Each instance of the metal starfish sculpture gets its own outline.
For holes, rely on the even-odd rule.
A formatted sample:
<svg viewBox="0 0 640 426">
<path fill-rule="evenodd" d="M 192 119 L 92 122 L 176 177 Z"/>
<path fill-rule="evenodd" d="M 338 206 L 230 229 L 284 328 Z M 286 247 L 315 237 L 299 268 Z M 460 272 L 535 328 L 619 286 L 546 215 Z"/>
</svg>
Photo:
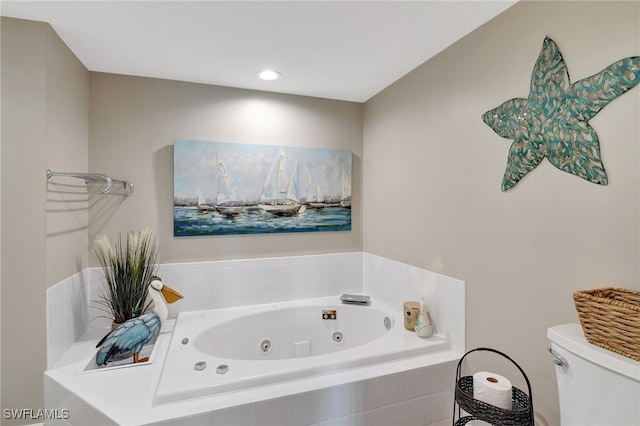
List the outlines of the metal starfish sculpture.
<svg viewBox="0 0 640 426">
<path fill-rule="evenodd" d="M 596 132 L 587 122 L 610 102 L 640 82 L 640 56 L 630 57 L 614 63 L 597 74 L 571 84 L 566 66 L 558 47 L 552 39 L 545 37 L 541 52 L 533 69 L 529 97 L 512 99 L 483 114 L 482 120 L 501 137 L 513 140 L 509 153 L 507 166 L 502 185 L 502 191 L 510 190 L 524 176 L 533 169 L 546 157 L 552 165 L 559 169 L 598 184 L 607 185 L 608 178 L 601 160 L 599 142 Z"/>
</svg>

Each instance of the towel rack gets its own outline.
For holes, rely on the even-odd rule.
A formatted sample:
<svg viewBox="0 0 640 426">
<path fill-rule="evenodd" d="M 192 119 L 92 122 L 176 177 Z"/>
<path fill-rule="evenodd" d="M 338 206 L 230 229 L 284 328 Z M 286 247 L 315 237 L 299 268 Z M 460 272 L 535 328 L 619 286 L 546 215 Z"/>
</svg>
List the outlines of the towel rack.
<svg viewBox="0 0 640 426">
<path fill-rule="evenodd" d="M 85 183 L 99 181 L 104 181 L 107 187 L 97 192 L 101 194 L 115 194 L 127 196 L 131 196 L 134 191 L 134 187 L 132 183 L 126 180 L 114 179 L 103 174 L 89 173 L 53 172 L 49 168 L 47 171 L 47 179 L 54 177 L 69 177 L 83 179 Z M 114 183 L 121 183 L 125 192 L 111 192 Z"/>
</svg>

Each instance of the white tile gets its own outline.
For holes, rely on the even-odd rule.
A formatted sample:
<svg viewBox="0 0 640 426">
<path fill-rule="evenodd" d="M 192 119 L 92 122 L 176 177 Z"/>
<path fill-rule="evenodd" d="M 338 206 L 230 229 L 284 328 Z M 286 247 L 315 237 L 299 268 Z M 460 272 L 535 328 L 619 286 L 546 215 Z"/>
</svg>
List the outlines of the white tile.
<svg viewBox="0 0 640 426">
<path fill-rule="evenodd" d="M 429 396 L 418 398 L 407 401 L 407 426 L 423 426 L 431 424 L 432 420 L 432 398 Z"/>
<path fill-rule="evenodd" d="M 206 413 L 192 416 L 169 420 L 170 421 L 162 422 L 159 426 L 208 426 L 214 424 L 213 415 L 210 411 L 210 413 Z"/>
<path fill-rule="evenodd" d="M 341 295 L 347 293 L 361 293 L 362 291 L 361 281 L 354 279 L 342 277 L 342 278 L 327 277 L 326 279 L 320 282 L 317 287 L 322 291 L 318 293 L 318 297 L 323 296 Z"/>
<path fill-rule="evenodd" d="M 252 426 L 252 405 L 248 404 L 215 411 L 213 413 L 213 426 Z"/>
<path fill-rule="evenodd" d="M 162 263 L 157 265 L 157 270 L 159 275 L 163 278 L 161 274 L 165 274 L 169 272 L 185 272 L 189 269 L 186 263 Z"/>
<path fill-rule="evenodd" d="M 279 290 L 282 295 L 281 300 L 292 300 L 325 296 L 337 294 L 335 288 L 334 290 L 333 276 L 328 276 L 319 275 L 315 276 L 310 276 L 305 279 L 303 283 L 292 283 L 282 286 Z"/>
<path fill-rule="evenodd" d="M 440 274 L 438 274 L 439 276 L 439 282 L 445 284 L 451 288 L 462 291 L 464 292 L 466 287 L 466 282 L 455 278 Z"/>
<path fill-rule="evenodd" d="M 450 416 L 450 418 L 434 423 L 433 423 L 429 426 L 451 426 L 452 424 L 452 419 Z"/>
<path fill-rule="evenodd" d="M 363 267 L 363 286 L 365 292 L 392 306 L 401 306 L 404 301 L 419 301 L 423 293 L 427 292 L 426 302 L 431 304 L 435 293 L 432 289 L 434 285 L 432 274 L 422 269 L 367 253 L 365 253 Z"/>
<path fill-rule="evenodd" d="M 380 406 L 382 407 L 404 401 L 407 399 L 407 372 L 403 372 L 380 377 Z"/>
<path fill-rule="evenodd" d="M 97 276 L 102 273 L 101 268 L 97 267 L 92 267 L 86 269 L 82 271 L 82 280 L 85 285 L 89 283 L 93 280 L 95 276 Z"/>
<path fill-rule="evenodd" d="M 192 299 L 189 294 L 194 291 L 212 291 L 212 305 L 205 308 L 218 308 L 341 294 L 347 292 L 362 292 L 362 252 L 341 254 L 318 255 L 255 259 L 243 259 L 227 261 L 201 262 L 180 264 L 160 265 L 158 270 L 168 277 L 162 277 L 167 281 L 183 279 L 186 270 L 188 285 L 184 292 L 185 299 Z M 174 315 L 181 311 L 202 308 L 202 302 L 195 302 L 192 307 L 187 301 L 180 301 L 170 307 L 170 313 Z M 332 277 L 314 280 L 308 277 L 321 276 L 328 270 L 332 271 Z"/>
<path fill-rule="evenodd" d="M 74 328 L 75 323 L 74 302 L 74 298 L 75 294 L 74 289 L 74 282 L 76 275 L 74 275 L 65 280 L 64 293 L 64 317 L 63 321 L 64 327 L 64 347 L 65 351 L 75 343 Z"/>
<path fill-rule="evenodd" d="M 380 381 L 378 377 L 353 383 L 351 387 L 351 413 L 358 413 L 374 409 L 380 407 Z"/>
<path fill-rule="evenodd" d="M 211 279 L 212 283 L 220 284 L 224 283 L 225 286 L 236 286 L 262 282 L 259 276 L 252 276 L 249 268 L 236 266 L 234 267 L 229 267 L 225 268 L 215 267 L 211 269 Z"/>
<path fill-rule="evenodd" d="M 47 365 L 49 369 L 61 358 L 65 351 L 64 339 L 65 339 L 64 333 L 64 329 L 63 325 L 57 326 L 52 324 L 47 327 Z"/>
<path fill-rule="evenodd" d="M 366 252 L 363 259 L 363 291 L 368 294 L 381 300 L 387 303 L 388 296 L 391 291 L 391 286 L 385 285 L 384 280 L 380 279 L 382 272 L 381 258 Z"/>
<path fill-rule="evenodd" d="M 433 410 L 432 413 L 432 422 L 438 422 L 444 420 L 451 417 L 453 413 L 454 401 L 454 391 L 450 390 L 432 395 Z"/>
<path fill-rule="evenodd" d="M 254 259 L 231 259 L 229 260 L 209 261 L 203 262 L 199 262 L 199 263 L 208 267 L 212 269 L 225 269 L 237 267 L 241 265 L 250 263 L 254 261 Z"/>
<path fill-rule="evenodd" d="M 432 305 L 436 303 L 438 280 L 439 275 L 430 271 L 415 267 L 409 265 L 409 285 L 419 297 L 425 296 L 425 303 Z"/>
<path fill-rule="evenodd" d="M 432 372 L 433 392 L 436 393 L 455 389 L 457 363 L 455 360 L 450 362 L 444 363 L 433 366 Z"/>
<path fill-rule="evenodd" d="M 101 412 L 88 404 L 78 396 L 71 394 L 70 393 L 65 402 L 65 406 L 63 408 L 68 409 L 70 418 L 69 419 L 73 424 L 84 425 L 105 426 L 109 425 L 109 426 L 117 424 Z"/>
<path fill-rule="evenodd" d="M 72 316 L 69 316 L 69 320 L 65 322 L 63 330 L 63 353 L 67 351 L 68 349 L 72 347 L 75 342 L 74 332 L 73 327 L 73 320 Z"/>
<path fill-rule="evenodd" d="M 431 367 L 422 367 L 424 368 L 415 369 L 407 372 L 407 399 L 413 399 L 429 395 L 433 392 Z"/>
<path fill-rule="evenodd" d="M 297 283 L 306 283 L 310 275 L 311 266 L 317 264 L 317 260 L 306 261 L 298 260 L 297 261 L 293 261 L 287 264 L 282 267 L 283 272 L 282 281 L 289 285 L 294 285 Z"/>
<path fill-rule="evenodd" d="M 287 424 L 287 402 L 286 398 L 280 398 L 276 399 L 259 402 L 253 404 L 252 421 L 252 425 L 269 426 L 282 426 Z"/>
<path fill-rule="evenodd" d="M 448 323 L 444 323 L 442 319 L 442 315 L 445 314 L 452 318 L 454 318 L 451 315 L 445 312 L 438 308 L 433 308 L 429 307 L 429 316 L 431 320 L 433 329 L 433 333 L 441 336 L 448 339 Z"/>
<path fill-rule="evenodd" d="M 335 419 L 330 420 L 314 425 L 315 426 L 350 426 L 351 419 L 350 416 L 344 416 L 346 417 L 342 417 Z"/>
<path fill-rule="evenodd" d="M 188 283 L 188 292 L 199 291 L 210 289 L 214 282 L 217 282 L 212 279 L 210 269 L 205 268 L 203 269 L 189 269 L 187 273 Z"/>
<path fill-rule="evenodd" d="M 201 262 L 186 262 L 182 264 L 185 265 L 188 272 L 199 270 L 208 270 L 212 269 L 215 265 L 218 265 L 222 262 L 199 261 Z"/>
<path fill-rule="evenodd" d="M 66 279 L 51 287 L 47 290 L 46 311 L 46 315 L 47 321 L 46 326 L 47 364 L 50 368 L 57 362 L 67 349 L 71 346 L 70 339 L 65 332 L 70 326 L 66 326 L 65 321 L 71 323 L 71 319 L 66 314 L 65 303 L 67 287 L 71 285 L 71 279 Z"/>
<path fill-rule="evenodd" d="M 352 386 L 349 384 L 327 388 L 320 391 L 319 410 L 319 421 L 321 422 L 333 419 L 340 418 L 347 416 L 351 413 L 351 396 Z"/>
<path fill-rule="evenodd" d="M 51 408 L 58 409 L 65 408 L 65 403 L 67 396 L 70 392 L 64 387 L 50 377 L 46 374 L 44 374 L 44 401 L 47 406 Z"/>
<path fill-rule="evenodd" d="M 213 304 L 212 297 L 212 290 L 207 288 L 195 291 L 189 291 L 186 301 L 188 304 L 188 310 L 192 311 L 197 310 L 201 310 L 212 309 Z"/>
<path fill-rule="evenodd" d="M 465 294 L 463 289 L 458 289 L 453 280 L 447 277 L 441 276 L 439 281 L 438 290 L 438 308 L 450 313 L 457 318 L 464 318 L 465 312 Z"/>
<path fill-rule="evenodd" d="M 271 284 L 284 283 L 288 284 L 292 282 L 290 274 L 290 270 L 287 264 L 279 264 L 267 264 L 255 267 L 253 266 L 249 268 L 243 268 L 241 271 L 246 280 L 242 281 L 244 285 L 258 285 Z"/>
<path fill-rule="evenodd" d="M 87 297 L 87 289 L 84 278 L 85 274 L 81 273 L 74 275 L 71 287 L 71 297 L 70 308 L 73 313 L 73 318 L 71 324 L 73 337 L 75 342 L 87 331 L 88 317 L 88 308 L 86 303 Z"/>
<path fill-rule="evenodd" d="M 304 264 L 306 271 L 306 277 L 318 277 L 326 275 L 332 276 L 335 274 L 335 270 L 333 270 L 331 265 L 332 261 L 328 259 L 323 259 L 317 258 L 313 259 L 309 257 Z"/>
<path fill-rule="evenodd" d="M 254 286 L 248 286 L 237 283 L 230 284 L 225 282 L 225 284 L 217 284 L 208 288 L 212 295 L 212 299 L 211 304 L 213 308 L 223 308 L 256 304 L 255 300 L 257 300 L 262 297 L 264 291 L 264 287 Z"/>
<path fill-rule="evenodd" d="M 371 410 L 354 414 L 351 415 L 351 426 L 380 426 L 380 409 L 375 409 Z"/>
<path fill-rule="evenodd" d="M 70 425 L 66 420 L 62 419 L 48 419 L 46 425 L 49 426 L 66 426 Z M 40 426 L 45 424 L 43 423 L 34 423 L 36 424 L 31 424 L 31 426 Z"/>
<path fill-rule="evenodd" d="M 65 303 L 65 295 L 67 284 L 67 280 L 61 282 L 47 291 L 48 304 L 47 304 L 50 309 L 47 314 L 48 318 L 47 319 L 49 323 L 58 327 L 64 327 Z"/>
<path fill-rule="evenodd" d="M 320 396 L 320 391 L 314 391 L 312 392 L 307 392 L 287 397 L 287 406 L 285 412 L 287 416 L 286 420 L 288 425 L 310 425 L 322 421 L 319 414 Z"/>
<path fill-rule="evenodd" d="M 465 324 L 465 318 L 461 319 L 455 318 L 452 314 L 440 309 L 436 309 L 430 312 L 430 313 L 434 327 L 434 332 L 450 341 L 452 347 L 456 352 L 465 353 L 465 343 L 466 339 Z"/>
<path fill-rule="evenodd" d="M 406 402 L 400 403 L 383 407 L 380 408 L 380 426 L 403 426 L 407 424 L 406 407 Z"/>
<path fill-rule="evenodd" d="M 348 285 L 351 285 L 350 281 L 358 281 L 361 286 L 362 267 L 363 269 L 362 256 L 361 254 L 354 255 L 344 254 L 330 257 L 320 263 L 319 267 L 325 271 L 329 270 L 332 271 L 332 276 L 344 282 Z"/>
</svg>

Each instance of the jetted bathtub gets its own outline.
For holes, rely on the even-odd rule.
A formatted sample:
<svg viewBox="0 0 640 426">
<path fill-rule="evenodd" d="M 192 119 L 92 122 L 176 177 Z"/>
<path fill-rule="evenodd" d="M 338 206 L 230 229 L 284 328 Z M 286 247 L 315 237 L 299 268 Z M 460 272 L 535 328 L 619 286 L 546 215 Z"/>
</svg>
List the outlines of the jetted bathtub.
<svg viewBox="0 0 640 426">
<path fill-rule="evenodd" d="M 367 305 L 343 305 L 338 296 L 288 302 L 201 311 L 183 312 L 178 316 L 154 399 L 156 405 L 242 390 L 326 374 L 330 374 L 373 364 L 412 357 L 449 348 L 448 342 L 439 336 L 423 339 L 404 329 L 402 306 L 390 307 L 374 299 Z"/>
</svg>

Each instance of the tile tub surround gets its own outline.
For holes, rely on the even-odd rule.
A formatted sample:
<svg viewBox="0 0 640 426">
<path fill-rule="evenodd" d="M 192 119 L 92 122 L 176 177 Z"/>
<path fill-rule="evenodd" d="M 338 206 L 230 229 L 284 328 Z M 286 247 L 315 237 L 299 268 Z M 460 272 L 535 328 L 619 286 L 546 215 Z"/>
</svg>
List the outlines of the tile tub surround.
<svg viewBox="0 0 640 426">
<path fill-rule="evenodd" d="M 431 355 L 429 359 L 415 358 L 391 365 L 372 366 L 339 375 L 327 375 L 299 381 L 292 384 L 268 387 L 269 391 L 254 389 L 231 396 L 215 397 L 215 402 L 189 401 L 172 404 L 174 409 L 168 411 L 151 404 L 157 380 L 152 374 L 160 364 L 124 370 L 136 370 L 135 374 L 97 372 L 86 389 L 83 383 L 87 375 L 77 375 L 78 362 L 86 364 L 86 351 L 94 352 L 95 339 L 110 323 L 95 306 L 95 300 L 101 285 L 101 269 L 90 268 L 51 287 L 47 293 L 47 338 L 49 369 L 45 376 L 66 391 L 76 407 L 90 402 L 92 394 L 103 402 L 88 404 L 127 424 L 146 424 L 180 418 L 193 418 L 194 424 L 199 424 L 197 418 L 215 419 L 226 415 L 235 416 L 243 405 L 256 416 L 276 404 L 291 406 L 300 394 L 327 395 L 325 391 L 337 387 L 353 389 L 356 383 L 368 380 L 380 380 L 390 374 L 402 374 L 408 383 L 414 375 L 411 371 L 423 368 L 436 368 L 440 364 L 455 363 L 464 352 L 464 325 L 465 299 L 464 282 L 367 253 L 354 253 L 173 264 L 164 264 L 159 267 L 159 275 L 170 285 L 185 295 L 184 299 L 170 306 L 170 315 L 175 317 L 179 312 L 273 302 L 351 293 L 365 293 L 401 310 L 405 300 L 419 300 L 424 293 L 435 327 L 435 332 L 451 341 L 451 350 Z M 418 424 L 413 421 L 418 412 L 437 423 L 445 418 L 433 415 L 434 406 L 440 407 L 445 394 L 453 389 L 453 378 L 435 386 L 444 386 L 448 389 L 413 397 L 409 392 L 401 401 L 390 401 L 380 396 L 379 406 L 355 412 L 351 405 L 348 415 L 328 419 L 325 414 L 309 418 L 319 424 L 383 424 L 393 418 L 393 424 Z M 99 395 L 94 395 L 96 389 L 107 389 L 113 380 L 135 380 L 131 383 L 141 383 L 144 379 L 134 377 L 142 370 L 149 374 L 152 384 L 143 386 L 139 392 L 149 396 L 148 405 L 129 421 L 127 416 L 131 411 L 116 409 L 125 402 L 114 404 L 113 397 L 105 399 Z M 44 396 L 49 409 L 53 396 L 50 391 Z M 446 403 L 446 411 L 449 419 L 451 405 Z M 162 343 L 165 351 L 168 340 Z"/>
<path fill-rule="evenodd" d="M 90 269 L 85 270 L 70 277 L 47 289 L 46 314 L 47 322 L 46 326 L 47 332 L 47 367 L 51 368 L 73 344 L 77 342 L 86 332 L 91 323 L 89 319 L 89 311 L 95 297 L 89 294 L 89 290 L 93 287 L 91 278 L 97 271 Z M 104 327 L 109 327 L 110 321 L 102 320 Z M 91 313 L 93 315 L 104 315 L 99 311 Z"/>
<path fill-rule="evenodd" d="M 153 406 L 152 402 L 155 383 L 153 379 L 161 370 L 162 359 L 149 365 L 102 372 L 79 374 L 73 370 L 86 363 L 86 357 L 77 355 L 92 347 L 93 340 L 76 345 L 63 356 L 62 367 L 45 372 L 45 399 L 48 409 L 69 409 L 69 419 L 55 424 L 146 425 L 220 425 L 256 426 L 273 425 L 286 426 L 311 425 L 416 426 L 451 424 L 456 366 L 460 355 L 448 350 L 393 363 L 374 365 L 337 374 L 331 374 L 209 397 Z M 168 339 L 162 339 L 160 351 L 166 350 Z"/>
<path fill-rule="evenodd" d="M 362 252 L 349 253 L 222 261 L 164 264 L 159 265 L 158 274 L 167 284 L 186 297 L 168 306 L 170 318 L 175 318 L 179 312 L 230 307 L 335 295 L 345 293 L 357 293 L 362 291 Z M 89 268 L 58 283 L 47 290 L 47 350 L 48 368 L 52 368 L 62 355 L 86 332 L 93 329 L 106 329 L 110 327 L 111 321 L 95 302 L 103 288 L 102 268 Z"/>
<path fill-rule="evenodd" d="M 447 338 L 450 342 L 452 349 L 461 353 L 465 353 L 465 335 L 466 289 L 463 281 L 368 253 L 363 253 L 363 278 L 362 291 L 373 296 L 392 307 L 397 305 L 401 310 L 403 302 L 413 300 L 418 302 L 423 295 L 433 323 L 435 324 L 434 333 Z"/>
<path fill-rule="evenodd" d="M 185 295 L 183 299 L 168 306 L 170 318 L 175 318 L 179 312 L 230 307 L 327 296 L 349 293 L 365 293 L 401 310 L 403 301 L 412 300 L 419 301 L 423 293 L 438 335 L 447 336 L 454 350 L 464 353 L 465 337 L 465 282 L 368 253 L 352 252 L 347 253 L 224 261 L 163 264 L 159 266 L 158 275 L 169 285 Z M 95 304 L 102 288 L 102 272 L 100 268 L 89 268 L 58 283 L 47 290 L 47 350 L 48 368 L 52 368 L 62 355 L 90 329 L 107 329 L 112 321 Z"/>
<path fill-rule="evenodd" d="M 455 375 L 455 361 L 443 364 L 420 368 L 405 372 L 397 373 L 261 402 L 229 408 L 190 417 L 157 423 L 156 426 L 201 425 L 236 425 L 257 426 L 270 425 L 295 426 L 306 425 L 327 426 L 332 425 L 393 426 L 420 426 L 444 424 L 450 425 L 454 395 L 451 380 Z"/>
</svg>

